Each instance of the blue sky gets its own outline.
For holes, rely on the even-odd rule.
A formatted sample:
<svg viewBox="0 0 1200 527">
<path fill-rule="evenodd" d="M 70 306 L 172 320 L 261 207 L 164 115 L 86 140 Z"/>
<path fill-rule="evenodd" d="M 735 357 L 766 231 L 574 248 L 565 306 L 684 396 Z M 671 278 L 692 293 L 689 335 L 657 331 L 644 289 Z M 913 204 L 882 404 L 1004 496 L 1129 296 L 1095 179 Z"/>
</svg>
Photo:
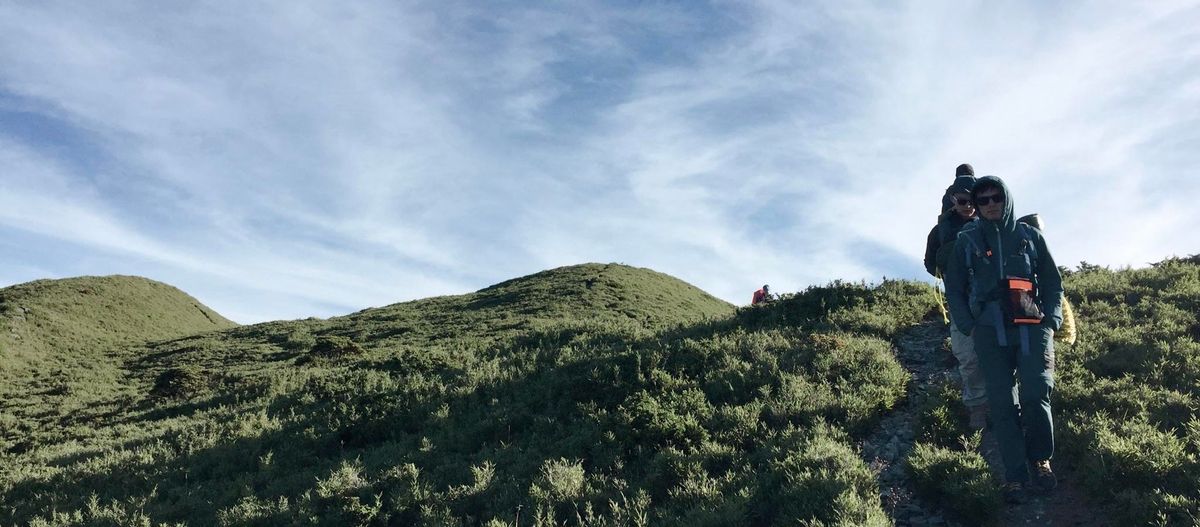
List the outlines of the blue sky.
<svg viewBox="0 0 1200 527">
<path fill-rule="evenodd" d="M 671 273 L 731 302 L 744 303 L 763 282 L 785 292 L 834 279 L 926 278 L 920 261 L 941 193 L 962 161 L 1008 181 L 1018 213 L 1040 212 L 1059 264 L 1138 265 L 1200 250 L 1200 2 L 611 2 L 113 2 L 16 1 L 0 3 L 0 287 L 40 278 L 112 274 L 140 274 L 178 286 L 239 323 L 334 315 L 405 300 L 466 292 L 542 269 L 592 261 L 625 263 Z"/>
</svg>

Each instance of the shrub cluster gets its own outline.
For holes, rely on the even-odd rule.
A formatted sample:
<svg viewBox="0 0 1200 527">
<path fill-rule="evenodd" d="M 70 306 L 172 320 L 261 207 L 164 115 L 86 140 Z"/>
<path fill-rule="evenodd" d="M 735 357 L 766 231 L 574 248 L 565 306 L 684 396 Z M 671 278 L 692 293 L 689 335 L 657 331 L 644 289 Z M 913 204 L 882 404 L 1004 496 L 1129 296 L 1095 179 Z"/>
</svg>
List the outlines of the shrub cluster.
<svg viewBox="0 0 1200 527">
<path fill-rule="evenodd" d="M 1002 498 L 999 486 L 993 477 L 987 462 L 976 450 L 981 436 L 977 434 L 956 448 L 949 448 L 923 442 L 916 443 L 907 460 L 915 488 L 925 498 L 942 505 L 947 510 L 970 525 L 988 524 L 995 521 L 1002 506 Z"/>
<path fill-rule="evenodd" d="M 1001 507 L 1001 496 L 998 483 L 992 475 L 985 459 L 978 453 L 981 437 L 979 433 L 971 434 L 967 422 L 967 412 L 961 398 L 961 392 L 949 380 L 933 384 L 916 398 L 916 432 L 917 442 L 906 460 L 917 492 L 930 502 L 938 503 L 956 517 L 971 525 L 987 524 L 996 520 Z"/>
<path fill-rule="evenodd" d="M 1100 499 L 1117 501 L 1116 511 L 1122 524 L 1192 525 L 1200 515 L 1200 443 L 1195 438 L 1200 405 L 1200 268 L 1193 259 L 1171 259 L 1146 269 L 1111 270 L 1085 264 L 1067 275 L 1065 283 L 1068 297 L 1076 307 L 1080 333 L 1076 345 L 1058 347 L 1059 377 L 1055 400 L 1061 450 L 1076 461 L 1083 481 Z"/>
<path fill-rule="evenodd" d="M 89 494 L 111 518 L 124 514 L 156 523 L 263 525 L 310 523 L 330 525 L 761 525 L 765 524 L 886 525 L 873 474 L 851 446 L 904 396 L 908 375 L 893 356 L 888 339 L 898 330 L 923 318 L 935 304 L 930 289 L 920 284 L 887 282 L 877 287 L 839 283 L 806 291 L 768 306 L 691 324 L 654 323 L 643 306 L 613 318 L 516 318 L 491 302 L 503 295 L 526 295 L 507 284 L 477 298 L 494 319 L 480 319 L 480 311 L 462 310 L 469 323 L 453 318 L 454 304 L 433 308 L 447 328 L 467 328 L 457 338 L 427 324 L 432 318 L 399 317 L 393 310 L 370 311 L 350 320 L 313 321 L 305 332 L 292 323 L 274 323 L 168 345 L 145 355 L 144 364 L 181 357 L 221 369 L 224 381 L 190 397 L 102 422 L 103 433 L 79 432 L 81 441 L 42 446 L 10 461 L 13 469 L 0 476 L 0 523 L 86 524 Z M 295 350 L 311 340 L 342 351 L 361 341 L 365 350 L 297 367 Z M 600 276 L 582 289 L 616 297 L 626 293 Z M 337 334 L 346 341 L 311 336 Z"/>
</svg>

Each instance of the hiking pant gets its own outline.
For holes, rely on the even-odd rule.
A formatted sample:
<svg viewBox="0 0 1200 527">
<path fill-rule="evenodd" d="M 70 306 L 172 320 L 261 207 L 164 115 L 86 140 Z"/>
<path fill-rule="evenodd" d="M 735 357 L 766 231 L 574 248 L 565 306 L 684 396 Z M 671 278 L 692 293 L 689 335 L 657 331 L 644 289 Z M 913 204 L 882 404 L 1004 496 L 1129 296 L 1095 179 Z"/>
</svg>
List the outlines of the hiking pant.
<svg viewBox="0 0 1200 527">
<path fill-rule="evenodd" d="M 964 405 L 971 408 L 986 404 L 987 398 L 984 379 L 979 364 L 972 338 L 958 330 L 952 321 L 950 325 L 951 347 L 953 354 L 958 362 L 958 368 L 962 382 L 962 394 Z"/>
<path fill-rule="evenodd" d="M 977 325 L 972 334 L 985 382 L 993 429 L 1005 467 L 1007 482 L 1029 482 L 1028 462 L 1052 459 L 1054 451 L 1054 438 L 1050 398 L 1054 383 L 1054 368 L 1053 331 L 1040 325 L 1018 327 L 1006 326 L 998 331 L 995 326 Z M 1020 409 L 1014 403 L 1014 381 Z"/>
</svg>

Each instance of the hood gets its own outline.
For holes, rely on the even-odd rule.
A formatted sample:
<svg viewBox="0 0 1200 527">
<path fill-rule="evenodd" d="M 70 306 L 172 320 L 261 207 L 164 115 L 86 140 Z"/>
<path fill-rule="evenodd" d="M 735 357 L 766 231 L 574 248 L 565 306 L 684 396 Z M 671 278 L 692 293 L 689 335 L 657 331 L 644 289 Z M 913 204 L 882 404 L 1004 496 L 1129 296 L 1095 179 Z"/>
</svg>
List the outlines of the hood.
<svg viewBox="0 0 1200 527">
<path fill-rule="evenodd" d="M 984 219 L 979 211 L 977 215 L 984 224 L 992 225 L 1001 232 L 1013 232 L 1016 228 L 1016 220 L 1013 213 L 1014 208 L 1013 197 L 1006 184 L 1000 178 L 989 175 L 978 179 L 971 194 L 974 198 L 980 190 L 990 186 L 996 186 L 1000 188 L 1005 198 L 1002 220 L 994 221 Z"/>
<path fill-rule="evenodd" d="M 973 178 L 975 174 L 972 165 L 966 163 L 959 165 L 956 169 L 956 177 L 966 176 L 970 176 Z"/>
<path fill-rule="evenodd" d="M 956 193 L 962 193 L 969 194 L 978 180 L 973 176 L 968 176 L 960 176 L 956 177 L 953 183 L 947 188 L 946 193 L 952 195 Z"/>
</svg>

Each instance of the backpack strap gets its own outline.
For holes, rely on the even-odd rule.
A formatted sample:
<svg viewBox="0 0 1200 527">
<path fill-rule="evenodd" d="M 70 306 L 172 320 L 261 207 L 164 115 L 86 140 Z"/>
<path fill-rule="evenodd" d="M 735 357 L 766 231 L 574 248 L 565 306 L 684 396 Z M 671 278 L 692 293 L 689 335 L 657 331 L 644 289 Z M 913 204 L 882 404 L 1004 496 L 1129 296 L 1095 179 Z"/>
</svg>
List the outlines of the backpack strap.
<svg viewBox="0 0 1200 527">
<path fill-rule="evenodd" d="M 967 267 L 973 272 L 974 262 L 974 258 L 983 257 L 984 253 L 980 243 L 974 239 L 974 234 L 981 234 L 977 228 L 964 229 L 959 232 L 958 239 L 964 239 L 969 243 L 963 244 Z"/>
<path fill-rule="evenodd" d="M 1035 244 L 1033 233 L 1035 228 L 1019 221 L 1018 226 L 1021 236 L 1023 245 L 1022 249 L 1029 257 L 1031 269 L 1034 275 L 1032 278 L 1036 281 L 1036 272 L 1039 255 Z"/>
</svg>

